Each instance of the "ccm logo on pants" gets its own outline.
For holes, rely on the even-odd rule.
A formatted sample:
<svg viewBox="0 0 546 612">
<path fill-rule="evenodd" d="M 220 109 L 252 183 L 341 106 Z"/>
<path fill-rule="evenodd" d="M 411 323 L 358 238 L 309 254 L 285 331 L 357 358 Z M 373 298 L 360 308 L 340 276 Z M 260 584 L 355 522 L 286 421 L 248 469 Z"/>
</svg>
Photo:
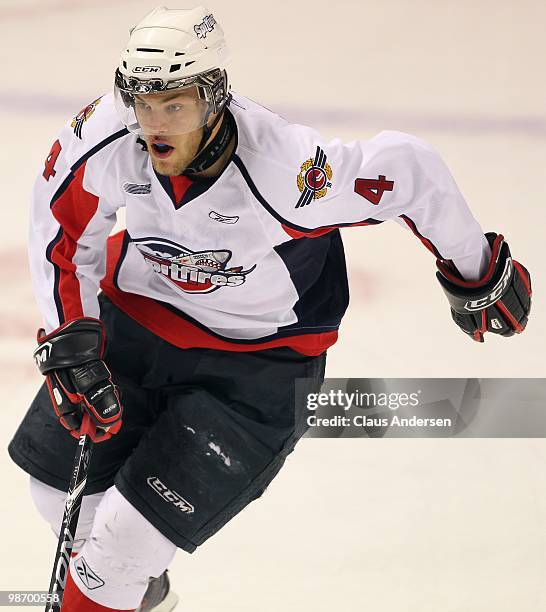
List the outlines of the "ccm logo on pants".
<svg viewBox="0 0 546 612">
<path fill-rule="evenodd" d="M 193 514 L 195 510 L 194 506 L 177 493 L 171 490 L 167 487 L 156 477 L 151 476 L 147 480 L 148 485 L 162 497 L 166 501 L 171 503 L 185 513 L 189 514 Z"/>
</svg>

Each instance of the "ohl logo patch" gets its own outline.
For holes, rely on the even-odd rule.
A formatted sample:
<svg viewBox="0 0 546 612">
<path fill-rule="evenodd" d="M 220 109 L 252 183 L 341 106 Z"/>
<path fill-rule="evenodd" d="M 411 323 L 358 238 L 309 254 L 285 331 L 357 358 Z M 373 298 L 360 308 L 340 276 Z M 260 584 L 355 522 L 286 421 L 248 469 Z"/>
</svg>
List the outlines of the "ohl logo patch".
<svg viewBox="0 0 546 612">
<path fill-rule="evenodd" d="M 82 131 L 84 123 L 89 119 L 94 112 L 101 100 L 101 98 L 99 97 L 81 110 L 74 118 L 71 124 L 75 134 L 78 138 L 82 139 Z"/>
<path fill-rule="evenodd" d="M 133 242 L 151 268 L 166 281 L 185 293 L 209 293 L 223 287 L 234 287 L 241 286 L 246 280 L 246 276 L 255 269 L 255 265 L 244 271 L 242 266 L 226 267 L 232 256 L 231 250 L 215 250 L 195 252 L 173 242 L 160 239 L 141 239 Z"/>
<path fill-rule="evenodd" d="M 332 172 L 331 166 L 327 162 L 327 157 L 323 150 L 317 145 L 314 161 L 311 157 L 301 165 L 300 172 L 297 177 L 297 185 L 301 195 L 295 207 L 295 209 L 309 204 L 314 200 L 324 197 L 331 186 Z"/>
</svg>

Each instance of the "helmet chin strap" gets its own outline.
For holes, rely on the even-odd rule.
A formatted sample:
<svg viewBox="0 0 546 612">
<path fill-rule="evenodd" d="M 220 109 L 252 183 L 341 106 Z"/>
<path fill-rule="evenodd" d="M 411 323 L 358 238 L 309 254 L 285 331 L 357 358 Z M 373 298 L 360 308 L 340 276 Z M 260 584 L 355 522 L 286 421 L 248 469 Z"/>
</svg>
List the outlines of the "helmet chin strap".
<svg viewBox="0 0 546 612">
<path fill-rule="evenodd" d="M 211 167 L 221 156 L 225 151 L 231 141 L 237 127 L 231 114 L 225 107 L 215 119 L 212 125 L 205 124 L 201 140 L 198 149 L 198 153 L 188 165 L 182 174 L 190 177 Z M 223 117 L 224 119 L 218 131 L 212 140 L 205 146 L 211 134 L 218 123 Z"/>
</svg>

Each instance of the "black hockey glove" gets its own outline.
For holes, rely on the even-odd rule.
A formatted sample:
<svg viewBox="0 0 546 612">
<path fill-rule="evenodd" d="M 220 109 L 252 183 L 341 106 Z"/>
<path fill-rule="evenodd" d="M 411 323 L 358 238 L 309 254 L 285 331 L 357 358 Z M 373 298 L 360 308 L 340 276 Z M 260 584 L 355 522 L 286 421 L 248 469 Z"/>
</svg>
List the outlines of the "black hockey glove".
<svg viewBox="0 0 546 612">
<path fill-rule="evenodd" d="M 491 260 L 485 275 L 480 280 L 472 282 L 466 281 L 443 260 L 437 260 L 437 277 L 445 292 L 451 307 L 452 318 L 463 331 L 479 343 L 484 341 L 483 334 L 487 331 L 508 337 L 514 334 L 523 332 L 526 326 L 531 306 L 531 285 L 530 274 L 524 266 L 511 258 L 510 250 L 502 235 L 487 232 L 486 237 L 491 247 L 492 253 Z"/>
<path fill-rule="evenodd" d="M 46 336 L 43 328 L 38 331 L 38 346 L 34 353 L 34 357 L 39 369 L 45 376 L 53 406 L 61 424 L 70 431 L 71 435 L 77 438 L 87 433 L 95 443 L 109 439 L 120 430 L 121 424 L 122 409 L 119 390 L 112 382 L 111 375 L 103 360 L 105 336 L 102 322 L 92 318 L 83 318 L 69 322 Z"/>
</svg>

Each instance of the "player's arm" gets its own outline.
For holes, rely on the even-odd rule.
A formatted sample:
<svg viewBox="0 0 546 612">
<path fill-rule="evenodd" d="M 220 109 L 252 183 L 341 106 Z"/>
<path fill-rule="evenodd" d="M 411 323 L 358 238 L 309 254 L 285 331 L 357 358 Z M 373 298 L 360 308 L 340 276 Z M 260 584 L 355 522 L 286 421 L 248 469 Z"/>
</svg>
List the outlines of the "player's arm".
<svg viewBox="0 0 546 612">
<path fill-rule="evenodd" d="M 53 406 L 60 421 L 75 437 L 87 432 L 96 442 L 106 439 L 118 431 L 121 424 L 121 405 L 117 389 L 103 360 L 105 340 L 103 326 L 99 319 L 98 288 L 105 271 L 106 241 L 116 219 L 116 208 L 103 195 L 104 170 L 93 156 L 88 154 L 86 144 L 67 126 L 55 142 L 45 162 L 43 171 L 38 177 L 33 190 L 30 219 L 29 259 L 34 292 L 44 320 L 44 328 L 39 330 L 35 358 L 46 380 Z"/>
<path fill-rule="evenodd" d="M 29 225 L 29 260 L 34 292 L 44 321 L 44 329 L 48 333 L 71 320 L 83 317 L 98 318 L 99 310 L 97 295 L 99 283 L 105 273 L 106 253 L 106 240 L 115 223 L 118 206 L 112 204 L 105 194 L 108 189 L 105 177 L 106 171 L 99 154 L 89 155 L 92 143 L 81 143 L 74 134 L 71 128 L 67 125 L 53 145 L 45 161 L 43 171 L 37 176 L 32 195 Z"/>
<path fill-rule="evenodd" d="M 531 291 L 529 273 L 520 263 L 512 262 L 506 241 L 495 234 L 485 235 L 469 208 L 446 165 L 436 151 L 426 143 L 412 136 L 398 132 L 384 132 L 369 141 L 357 141 L 346 144 L 337 141 L 322 143 L 312 131 L 302 133 L 301 142 L 307 142 L 307 160 L 299 147 L 300 163 L 293 159 L 295 177 L 292 203 L 283 205 L 289 226 L 296 228 L 300 235 L 320 235 L 330 228 L 357 225 L 375 225 L 392 219 L 412 231 L 437 258 L 440 281 L 448 297 L 455 322 L 475 340 L 482 341 L 484 332 L 489 331 L 506 336 L 524 331 L 529 311 Z"/>
</svg>

